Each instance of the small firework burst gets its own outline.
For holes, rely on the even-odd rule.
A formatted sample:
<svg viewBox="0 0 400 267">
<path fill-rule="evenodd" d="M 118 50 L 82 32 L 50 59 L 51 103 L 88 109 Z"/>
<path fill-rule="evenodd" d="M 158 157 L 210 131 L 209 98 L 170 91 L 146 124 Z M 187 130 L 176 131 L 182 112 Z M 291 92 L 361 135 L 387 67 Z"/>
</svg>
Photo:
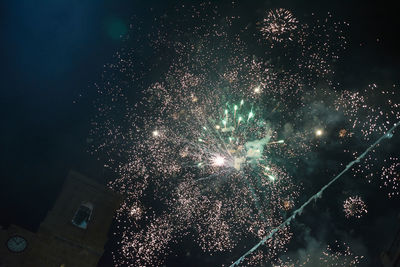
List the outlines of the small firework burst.
<svg viewBox="0 0 400 267">
<path fill-rule="evenodd" d="M 356 218 L 360 218 L 364 215 L 367 214 L 367 207 L 363 200 L 358 196 L 351 196 L 346 199 L 343 204 L 343 208 L 346 218 L 354 217 Z"/>
<path fill-rule="evenodd" d="M 340 138 L 344 138 L 347 134 L 347 130 L 345 129 L 341 129 L 339 132 L 339 136 Z"/>
<path fill-rule="evenodd" d="M 293 32 L 297 29 L 298 25 L 298 21 L 297 20 L 290 11 L 283 8 L 277 8 L 279 9 L 270 10 L 267 14 L 266 18 L 262 22 L 260 31 L 265 38 L 273 42 L 281 42 L 285 40 L 291 40 L 294 33 Z"/>
<path fill-rule="evenodd" d="M 282 206 L 284 210 L 288 210 L 287 211 L 292 209 L 294 205 L 293 201 L 290 200 L 290 199 L 286 199 L 282 201 Z"/>
<path fill-rule="evenodd" d="M 130 216 L 132 216 L 132 218 L 136 221 L 140 220 L 141 219 L 143 215 L 143 211 L 141 207 L 136 203 L 134 203 L 131 208 L 129 212 Z"/>
</svg>

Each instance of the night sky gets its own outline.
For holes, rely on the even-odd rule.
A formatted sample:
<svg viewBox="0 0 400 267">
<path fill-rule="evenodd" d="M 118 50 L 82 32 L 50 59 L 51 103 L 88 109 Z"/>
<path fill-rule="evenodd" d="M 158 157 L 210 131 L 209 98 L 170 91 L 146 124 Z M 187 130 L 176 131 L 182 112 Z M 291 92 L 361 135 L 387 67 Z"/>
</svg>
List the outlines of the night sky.
<svg viewBox="0 0 400 267">
<path fill-rule="evenodd" d="M 0 6 L 1 112 L 2 116 L 1 131 L 0 225 L 16 224 L 35 231 L 55 200 L 69 170 L 74 169 L 101 182 L 108 181 L 112 175 L 103 167 L 103 163 L 88 153 L 90 140 L 91 122 L 97 112 L 94 103 L 98 97 L 95 83 L 101 84 L 105 64 L 110 63 L 118 49 L 136 44 L 123 38 L 130 33 L 129 25 L 134 21 L 140 21 L 142 34 L 151 29 L 154 17 L 167 13 L 183 1 L 73 0 L 49 1 L 1 1 Z M 348 48 L 339 59 L 336 68 L 335 81 L 345 88 L 365 88 L 368 84 L 376 83 L 383 87 L 399 84 L 400 66 L 400 40 L 398 36 L 400 24 L 396 7 L 383 1 L 252 1 L 237 1 L 242 18 L 250 20 L 267 9 L 281 7 L 288 9 L 297 14 L 326 14 L 329 10 L 337 20 L 344 20 L 350 23 Z M 359 255 L 367 257 L 359 266 L 379 266 L 379 255 L 390 242 L 398 227 L 399 197 L 388 200 L 384 190 L 378 190 L 379 185 L 358 184 L 350 180 L 336 184 L 316 203 L 309 207 L 297 221 L 294 240 L 289 245 L 288 256 L 298 257 L 300 250 L 317 250 L 324 244 L 336 240 L 332 235 L 339 236 Z M 166 266 L 200 266 L 229 263 L 241 255 L 239 251 L 214 258 L 201 253 L 192 243 L 176 248 L 166 262 Z M 354 190 L 363 196 L 368 204 L 368 216 L 361 221 L 347 221 L 339 212 L 343 198 L 339 193 L 347 190 Z M 316 192 L 331 178 L 331 174 L 343 169 L 334 163 L 342 157 L 341 152 L 333 153 L 328 149 L 322 156 L 326 164 L 316 166 L 312 172 L 314 184 L 309 187 L 312 192 Z M 397 132 L 383 149 L 392 156 L 399 156 L 400 139 Z M 112 266 L 111 252 L 114 244 L 108 244 L 105 255 L 98 266 Z M 131 84 L 130 102 L 134 103 L 140 100 L 140 89 Z M 146 57 L 146 48 L 142 52 Z M 387 157 L 386 153 L 378 152 Z"/>
</svg>

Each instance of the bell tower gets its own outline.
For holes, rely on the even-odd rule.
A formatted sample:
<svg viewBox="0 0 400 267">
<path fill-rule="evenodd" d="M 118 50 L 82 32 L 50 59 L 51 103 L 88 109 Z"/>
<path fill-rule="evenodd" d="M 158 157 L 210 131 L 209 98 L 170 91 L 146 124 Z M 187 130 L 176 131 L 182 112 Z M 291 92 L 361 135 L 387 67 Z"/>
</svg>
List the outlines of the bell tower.
<svg viewBox="0 0 400 267">
<path fill-rule="evenodd" d="M 107 240 L 107 236 L 115 211 L 119 207 L 122 197 L 108 188 L 76 172 L 71 171 L 65 181 L 60 194 L 57 199 L 53 207 L 49 212 L 36 233 L 33 233 L 16 226 L 10 227 L 10 233 L 3 234 L 9 241 L 11 249 L 5 250 L 5 256 L 12 260 L 3 262 L 3 266 L 62 267 L 92 267 L 96 266 L 104 251 L 104 246 Z M 12 249 L 17 250 L 22 250 L 21 240 L 25 240 L 26 244 L 23 253 L 13 253 Z"/>
</svg>

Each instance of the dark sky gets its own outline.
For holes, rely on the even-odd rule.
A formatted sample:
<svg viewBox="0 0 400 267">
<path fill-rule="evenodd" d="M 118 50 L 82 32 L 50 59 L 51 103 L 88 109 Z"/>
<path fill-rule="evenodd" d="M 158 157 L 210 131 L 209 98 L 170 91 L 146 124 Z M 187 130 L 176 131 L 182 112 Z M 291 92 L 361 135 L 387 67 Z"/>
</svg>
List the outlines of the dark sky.
<svg viewBox="0 0 400 267">
<path fill-rule="evenodd" d="M 109 62 L 121 44 L 121 39 L 114 35 L 116 30 L 123 33 L 132 15 L 146 14 L 148 8 L 128 1 L 41 1 L 41 5 L 35 1 L 14 1 L 1 4 L 1 72 L 2 80 L 1 101 L 2 119 L 1 158 L 2 166 L 1 181 L 2 211 L 7 209 L 7 216 L 1 217 L 1 222 L 12 222 L 34 226 L 38 224 L 56 196 L 68 170 L 73 168 L 90 175 L 100 176 L 101 171 L 96 164 L 86 153 L 86 141 L 93 111 L 92 103 L 95 96 L 94 82 L 99 81 L 105 63 Z M 27 216 L 36 218 L 36 220 L 26 220 Z"/>
<path fill-rule="evenodd" d="M 90 120 L 95 112 L 93 105 L 97 93 L 93 84 L 100 81 L 103 65 L 111 61 L 113 54 L 123 45 L 119 35 L 124 35 L 133 15 L 145 25 L 150 24 L 154 15 L 160 15 L 173 6 L 175 1 L 81 0 L 34 1 L 1 1 L 0 6 L 0 58 L 1 96 L 0 100 L 1 122 L 0 224 L 14 223 L 35 230 L 50 208 L 58 193 L 69 169 L 74 169 L 100 180 L 104 178 L 102 165 L 88 155 L 86 141 L 90 127 Z M 252 16 L 259 8 L 284 7 L 301 14 L 332 12 L 337 19 L 344 19 L 350 23 L 350 47 L 339 63 L 337 79 L 344 85 L 362 87 L 374 80 L 384 85 L 398 82 L 400 71 L 400 42 L 398 36 L 400 24 L 396 7 L 382 1 L 255 1 L 250 4 L 238 2 L 243 8 L 243 16 Z M 392 218 L 393 224 L 377 220 L 364 229 L 377 239 L 376 244 L 380 245 L 386 242 L 380 236 L 380 228 L 394 226 L 396 218 Z M 320 220 L 330 220 L 328 214 Z M 312 218 L 317 215 L 313 214 L 305 218 Z M 305 226 L 308 219 L 303 219 Z"/>
</svg>

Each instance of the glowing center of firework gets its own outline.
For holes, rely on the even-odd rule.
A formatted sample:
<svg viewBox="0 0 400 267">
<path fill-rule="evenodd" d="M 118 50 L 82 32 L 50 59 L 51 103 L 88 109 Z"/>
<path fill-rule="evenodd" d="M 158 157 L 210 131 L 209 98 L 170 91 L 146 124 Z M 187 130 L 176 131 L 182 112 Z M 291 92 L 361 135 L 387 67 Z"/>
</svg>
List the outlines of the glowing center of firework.
<svg viewBox="0 0 400 267">
<path fill-rule="evenodd" d="M 319 130 L 316 130 L 315 134 L 317 135 L 315 136 L 322 136 L 323 132 L 321 129 L 317 129 Z"/>
<path fill-rule="evenodd" d="M 214 166 L 223 166 L 225 162 L 225 158 L 219 155 L 215 156 L 212 160 Z"/>
<path fill-rule="evenodd" d="M 158 130 L 154 130 L 152 133 L 152 134 L 154 137 L 158 137 L 159 135 L 159 131 Z"/>
</svg>

